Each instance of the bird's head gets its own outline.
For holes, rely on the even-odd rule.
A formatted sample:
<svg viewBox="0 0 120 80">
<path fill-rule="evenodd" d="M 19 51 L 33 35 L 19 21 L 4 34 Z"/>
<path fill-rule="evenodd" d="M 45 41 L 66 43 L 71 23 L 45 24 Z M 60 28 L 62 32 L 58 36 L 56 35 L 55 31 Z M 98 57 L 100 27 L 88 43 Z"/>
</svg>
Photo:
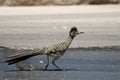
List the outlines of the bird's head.
<svg viewBox="0 0 120 80">
<path fill-rule="evenodd" d="M 69 30 L 69 35 L 72 39 L 73 38 L 79 34 L 83 34 L 85 32 L 79 32 L 77 28 L 76 27 L 72 27 L 70 31 Z"/>
</svg>

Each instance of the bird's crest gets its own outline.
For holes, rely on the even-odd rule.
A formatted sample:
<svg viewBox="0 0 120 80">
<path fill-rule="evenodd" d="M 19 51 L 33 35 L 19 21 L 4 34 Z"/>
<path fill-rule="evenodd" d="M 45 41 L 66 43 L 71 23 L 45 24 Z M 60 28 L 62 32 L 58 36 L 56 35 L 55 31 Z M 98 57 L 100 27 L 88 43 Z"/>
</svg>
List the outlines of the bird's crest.
<svg viewBox="0 0 120 80">
<path fill-rule="evenodd" d="M 76 27 L 72 27 L 69 33 L 69 34 L 73 32 L 73 31 L 76 32 L 78 31 Z"/>
</svg>

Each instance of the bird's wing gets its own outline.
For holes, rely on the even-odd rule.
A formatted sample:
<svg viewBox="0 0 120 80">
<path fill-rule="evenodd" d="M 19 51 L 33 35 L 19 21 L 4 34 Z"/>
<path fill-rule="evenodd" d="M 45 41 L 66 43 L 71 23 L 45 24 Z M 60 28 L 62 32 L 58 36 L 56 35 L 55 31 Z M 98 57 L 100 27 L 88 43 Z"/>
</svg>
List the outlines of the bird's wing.
<svg viewBox="0 0 120 80">
<path fill-rule="evenodd" d="M 60 52 L 66 50 L 67 47 L 64 42 L 62 43 L 56 44 L 52 46 L 51 46 L 46 49 L 44 54 L 48 55 L 52 53 L 53 54 L 58 53 L 56 52 Z"/>
</svg>

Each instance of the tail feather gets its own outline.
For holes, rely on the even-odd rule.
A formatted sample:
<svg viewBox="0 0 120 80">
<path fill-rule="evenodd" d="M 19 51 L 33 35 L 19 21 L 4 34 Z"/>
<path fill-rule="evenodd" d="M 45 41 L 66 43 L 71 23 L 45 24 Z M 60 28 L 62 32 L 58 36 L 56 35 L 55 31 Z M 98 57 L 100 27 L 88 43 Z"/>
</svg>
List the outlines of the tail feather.
<svg viewBox="0 0 120 80">
<path fill-rule="evenodd" d="M 5 62 L 9 63 L 7 64 L 9 65 L 17 63 L 21 61 L 23 61 L 33 56 L 24 56 L 22 57 L 17 58 L 6 60 Z"/>
<path fill-rule="evenodd" d="M 27 52 L 19 54 L 15 54 L 13 55 L 7 56 L 5 62 L 9 63 L 7 64 L 9 65 L 14 64 L 21 61 L 25 60 L 29 58 L 37 55 L 41 55 L 44 54 L 45 48 L 41 49 L 36 49 L 32 51 Z"/>
<path fill-rule="evenodd" d="M 30 52 L 28 52 L 17 54 L 11 55 L 6 57 L 6 60 L 10 60 L 19 58 L 27 56 L 30 56 L 31 55 L 32 57 L 33 53 L 31 50 Z"/>
</svg>

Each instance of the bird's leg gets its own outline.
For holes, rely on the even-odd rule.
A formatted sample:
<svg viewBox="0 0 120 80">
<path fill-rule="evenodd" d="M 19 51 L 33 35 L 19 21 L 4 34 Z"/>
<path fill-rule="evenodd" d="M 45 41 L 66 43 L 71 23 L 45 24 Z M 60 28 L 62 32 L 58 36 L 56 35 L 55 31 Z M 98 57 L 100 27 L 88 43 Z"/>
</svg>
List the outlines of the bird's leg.
<svg viewBox="0 0 120 80">
<path fill-rule="evenodd" d="M 47 63 L 45 67 L 45 69 L 46 71 L 49 65 L 49 56 L 47 54 Z"/>
<path fill-rule="evenodd" d="M 58 70 L 62 70 L 55 64 L 56 59 L 55 57 L 52 62 L 52 63 Z"/>
</svg>

